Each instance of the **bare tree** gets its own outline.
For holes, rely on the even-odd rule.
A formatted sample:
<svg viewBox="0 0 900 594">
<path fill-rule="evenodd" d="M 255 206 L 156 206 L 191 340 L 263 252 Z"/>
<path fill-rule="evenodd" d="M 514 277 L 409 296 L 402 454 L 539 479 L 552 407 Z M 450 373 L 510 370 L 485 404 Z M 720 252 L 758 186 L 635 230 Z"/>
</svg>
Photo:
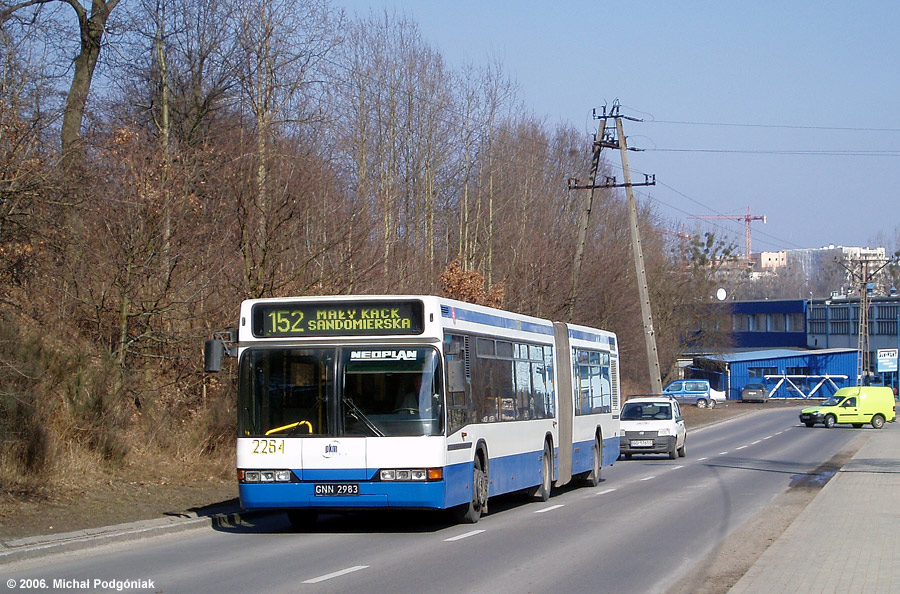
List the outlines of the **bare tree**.
<svg viewBox="0 0 900 594">
<path fill-rule="evenodd" d="M 74 70 L 65 105 L 61 133 L 61 143 L 63 160 L 73 162 L 80 153 L 81 128 L 90 90 L 110 15 L 120 0 L 91 0 L 89 9 L 79 0 L 26 0 L 19 3 L 3 2 L 0 6 L 0 22 L 5 22 L 21 11 L 32 10 L 40 10 L 41 6 L 58 2 L 71 7 L 78 23 L 79 43 L 79 50 L 73 61 Z"/>
<path fill-rule="evenodd" d="M 317 116 L 314 89 L 324 82 L 317 75 L 318 68 L 340 41 L 335 33 L 341 25 L 323 0 L 254 0 L 238 2 L 233 7 L 231 18 L 231 32 L 234 48 L 228 61 L 241 91 L 241 98 L 253 118 L 254 156 L 255 163 L 254 186 L 244 198 L 241 208 L 242 219 L 246 224 L 242 229 L 240 246 L 244 259 L 244 270 L 250 295 L 261 296 L 271 286 L 269 275 L 272 266 L 274 227 L 283 225 L 284 221 L 276 218 L 290 196 L 282 194 L 276 198 L 270 193 L 270 162 L 275 142 L 285 127 L 313 121 Z"/>
</svg>

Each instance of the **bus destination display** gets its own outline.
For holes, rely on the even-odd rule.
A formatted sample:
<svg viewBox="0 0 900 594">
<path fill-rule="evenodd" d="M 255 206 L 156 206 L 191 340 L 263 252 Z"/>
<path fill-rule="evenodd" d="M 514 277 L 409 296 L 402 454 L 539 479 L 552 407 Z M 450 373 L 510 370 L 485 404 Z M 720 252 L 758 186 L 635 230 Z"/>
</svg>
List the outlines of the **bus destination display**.
<svg viewBox="0 0 900 594">
<path fill-rule="evenodd" d="M 345 335 L 353 336 L 370 335 L 398 335 L 421 334 L 423 330 L 423 305 L 419 300 L 398 302 L 292 303 L 259 303 L 254 306 L 252 312 L 252 327 L 253 335 L 260 338 L 328 336 Z"/>
</svg>

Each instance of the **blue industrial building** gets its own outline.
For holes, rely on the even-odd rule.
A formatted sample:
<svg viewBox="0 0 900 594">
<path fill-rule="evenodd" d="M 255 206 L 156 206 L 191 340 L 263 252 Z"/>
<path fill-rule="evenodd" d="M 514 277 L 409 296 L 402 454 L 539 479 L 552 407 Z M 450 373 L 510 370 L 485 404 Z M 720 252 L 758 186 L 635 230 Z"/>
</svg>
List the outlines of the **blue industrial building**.
<svg viewBox="0 0 900 594">
<path fill-rule="evenodd" d="M 790 299 L 724 302 L 719 305 L 730 314 L 730 326 L 736 350 L 765 349 L 813 349 L 818 352 L 840 349 L 855 351 L 859 344 L 859 298 L 836 295 L 827 299 Z M 868 368 L 862 372 L 872 380 L 897 388 L 900 382 L 896 368 L 896 353 L 900 351 L 900 295 L 893 293 L 888 296 L 873 296 L 869 298 L 868 323 Z M 893 356 L 893 368 L 879 369 L 875 362 L 881 361 L 882 352 L 887 357 Z M 856 377 L 860 369 L 833 371 L 839 375 L 846 374 L 850 376 L 850 385 L 856 385 Z M 795 364 L 788 367 L 804 368 L 806 364 Z M 734 391 L 735 385 L 732 380 L 729 390 Z M 724 390 L 724 375 L 720 380 Z"/>
<path fill-rule="evenodd" d="M 686 370 L 689 377 L 708 379 L 714 388 L 726 391 L 727 399 L 739 401 L 742 388 L 749 383 L 764 383 L 769 390 L 771 398 L 828 398 L 841 387 L 856 385 L 858 353 L 855 349 L 821 349 L 815 350 L 785 349 L 781 348 L 696 357 L 692 366 Z"/>
<path fill-rule="evenodd" d="M 806 319 L 808 302 L 804 300 L 766 300 L 762 301 L 739 301 L 723 304 L 731 313 L 731 326 L 736 348 L 770 348 L 787 347 L 806 348 L 808 343 Z"/>
</svg>

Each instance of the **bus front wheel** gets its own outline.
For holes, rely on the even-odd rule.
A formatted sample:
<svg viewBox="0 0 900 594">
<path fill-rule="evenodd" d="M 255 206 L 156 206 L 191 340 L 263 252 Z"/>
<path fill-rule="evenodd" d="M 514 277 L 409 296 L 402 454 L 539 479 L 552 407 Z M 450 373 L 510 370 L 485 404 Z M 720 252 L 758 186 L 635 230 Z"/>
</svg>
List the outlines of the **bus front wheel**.
<svg viewBox="0 0 900 594">
<path fill-rule="evenodd" d="M 456 508 L 454 516 L 458 523 L 468 523 L 473 524 L 478 522 L 482 514 L 487 512 L 488 477 L 484 469 L 484 465 L 480 451 L 475 456 L 473 467 L 472 497 L 469 503 Z"/>
</svg>

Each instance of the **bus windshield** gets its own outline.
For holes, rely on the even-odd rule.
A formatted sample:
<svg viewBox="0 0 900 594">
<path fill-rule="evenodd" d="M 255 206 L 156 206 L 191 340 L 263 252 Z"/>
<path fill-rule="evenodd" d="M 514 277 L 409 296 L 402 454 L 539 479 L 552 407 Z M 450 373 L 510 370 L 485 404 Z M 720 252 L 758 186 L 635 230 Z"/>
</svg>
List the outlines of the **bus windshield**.
<svg viewBox="0 0 900 594">
<path fill-rule="evenodd" d="M 295 347 L 248 349 L 241 358 L 239 376 L 239 431 L 242 436 L 399 436 L 441 435 L 443 427 L 442 382 L 437 351 L 432 347 L 376 347 L 313 348 Z"/>
<path fill-rule="evenodd" d="M 442 384 L 438 353 L 434 348 L 366 347 L 344 349 L 342 356 L 342 397 L 343 425 L 345 434 L 424 435 L 442 435 Z"/>
</svg>

